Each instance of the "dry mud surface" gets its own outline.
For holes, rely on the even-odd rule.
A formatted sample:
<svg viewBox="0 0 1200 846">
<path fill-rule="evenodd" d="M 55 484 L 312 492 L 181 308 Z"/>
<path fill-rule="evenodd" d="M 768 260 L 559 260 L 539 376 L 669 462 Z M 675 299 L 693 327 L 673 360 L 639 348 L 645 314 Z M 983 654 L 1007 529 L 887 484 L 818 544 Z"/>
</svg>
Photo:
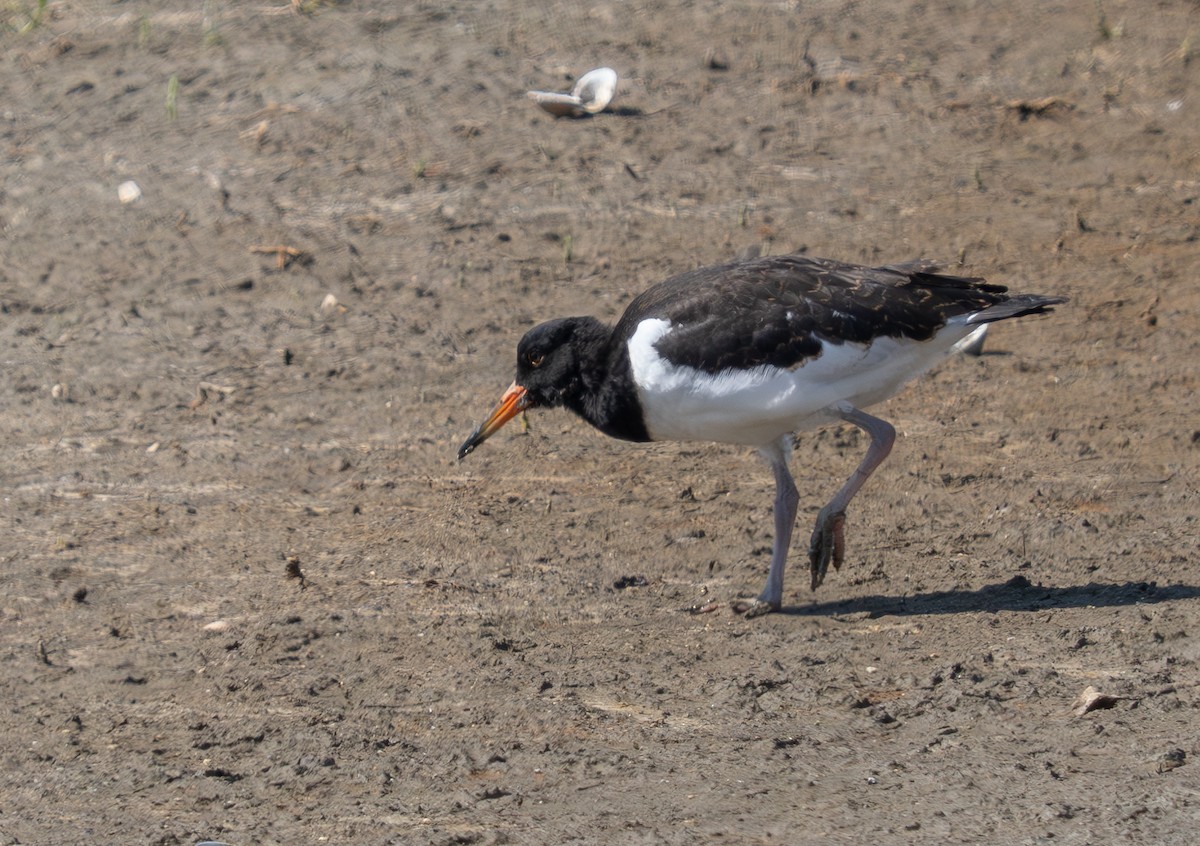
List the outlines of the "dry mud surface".
<svg viewBox="0 0 1200 846">
<path fill-rule="evenodd" d="M 0 13 L 0 403 L 0 557 L 0 843 L 456 844 L 1194 843 L 1200 820 L 1200 616 L 1197 378 L 1200 343 L 1200 9 L 1195 2 L 692 2 L 228 3 L 11 0 Z M 794 566 L 783 613 L 745 621 L 725 601 L 759 589 L 770 557 L 772 478 L 752 451 L 706 445 L 618 444 L 559 411 L 509 427 L 461 464 L 454 450 L 511 379 L 516 338 L 538 319 L 584 312 L 610 318 L 652 281 L 757 246 L 880 264 L 925 256 L 1021 290 L 1072 297 L 1054 316 L 996 327 L 983 357 L 953 360 L 878 410 L 901 431 L 895 451 L 850 510 L 848 564 L 813 595 Z M 804 500 L 798 538 L 866 446 L 850 429 L 803 434 L 794 464 Z M 622 75 L 614 108 L 589 120 L 553 119 L 523 98 L 527 88 L 567 90 L 578 73 L 607 63 Z M 1081 716 L 1071 706 L 1089 685 L 1110 698 Z M 142 197 L 122 204 L 117 187 L 131 180 Z"/>
</svg>

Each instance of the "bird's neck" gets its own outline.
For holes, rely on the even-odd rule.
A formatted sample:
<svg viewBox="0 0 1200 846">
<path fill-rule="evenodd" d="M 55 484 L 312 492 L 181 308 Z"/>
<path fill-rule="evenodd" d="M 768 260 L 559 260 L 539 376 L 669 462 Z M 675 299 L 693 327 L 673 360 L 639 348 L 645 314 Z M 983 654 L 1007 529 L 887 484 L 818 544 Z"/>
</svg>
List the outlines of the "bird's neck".
<svg viewBox="0 0 1200 846">
<path fill-rule="evenodd" d="M 637 388 L 634 379 L 627 346 L 622 339 L 614 337 L 612 328 L 596 322 L 586 328 L 587 339 L 579 345 L 580 376 L 577 390 L 568 392 L 563 398 L 566 406 L 605 434 L 618 439 L 641 442 L 651 440 L 645 425 Z"/>
</svg>

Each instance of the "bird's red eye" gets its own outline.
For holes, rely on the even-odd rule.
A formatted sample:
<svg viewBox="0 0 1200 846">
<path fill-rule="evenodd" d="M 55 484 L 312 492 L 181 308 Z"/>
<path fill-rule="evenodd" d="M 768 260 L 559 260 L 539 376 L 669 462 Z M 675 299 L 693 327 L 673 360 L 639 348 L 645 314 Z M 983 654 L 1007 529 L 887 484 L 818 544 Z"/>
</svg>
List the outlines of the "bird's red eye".
<svg viewBox="0 0 1200 846">
<path fill-rule="evenodd" d="M 530 352 L 527 356 L 528 363 L 533 367 L 537 367 L 541 365 L 544 359 L 543 355 L 538 353 Z"/>
</svg>

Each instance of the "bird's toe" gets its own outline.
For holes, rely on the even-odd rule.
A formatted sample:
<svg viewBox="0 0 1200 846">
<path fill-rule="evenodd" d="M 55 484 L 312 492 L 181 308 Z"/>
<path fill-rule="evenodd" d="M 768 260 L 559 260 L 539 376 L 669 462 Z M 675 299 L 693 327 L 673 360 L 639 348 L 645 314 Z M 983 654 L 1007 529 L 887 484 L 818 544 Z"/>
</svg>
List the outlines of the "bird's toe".
<svg viewBox="0 0 1200 846">
<path fill-rule="evenodd" d="M 776 612 L 781 609 L 781 603 L 766 601 L 760 598 L 756 599 L 739 598 L 731 603 L 732 610 L 748 619 Z"/>
<path fill-rule="evenodd" d="M 838 512 L 827 514 L 822 512 L 818 517 L 810 542 L 809 557 L 812 589 L 816 590 L 823 582 L 831 563 L 835 569 L 840 569 L 844 559 L 844 538 L 845 512 Z"/>
</svg>

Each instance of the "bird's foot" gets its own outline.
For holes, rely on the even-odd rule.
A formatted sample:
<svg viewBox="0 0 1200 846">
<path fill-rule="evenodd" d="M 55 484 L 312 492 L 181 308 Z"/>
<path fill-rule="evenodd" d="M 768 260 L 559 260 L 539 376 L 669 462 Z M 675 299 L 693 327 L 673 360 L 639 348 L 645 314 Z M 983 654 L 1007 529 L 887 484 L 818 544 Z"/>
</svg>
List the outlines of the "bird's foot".
<svg viewBox="0 0 1200 846">
<path fill-rule="evenodd" d="M 765 601 L 761 598 L 754 599 L 740 598 L 731 602 L 731 607 L 734 612 L 749 619 L 780 611 L 781 603 Z"/>
<path fill-rule="evenodd" d="M 844 531 L 846 515 L 844 511 L 830 512 L 823 509 L 818 515 L 815 528 L 811 537 L 809 555 L 811 578 L 811 587 L 814 591 L 822 584 L 830 564 L 839 570 L 844 560 Z"/>
</svg>

